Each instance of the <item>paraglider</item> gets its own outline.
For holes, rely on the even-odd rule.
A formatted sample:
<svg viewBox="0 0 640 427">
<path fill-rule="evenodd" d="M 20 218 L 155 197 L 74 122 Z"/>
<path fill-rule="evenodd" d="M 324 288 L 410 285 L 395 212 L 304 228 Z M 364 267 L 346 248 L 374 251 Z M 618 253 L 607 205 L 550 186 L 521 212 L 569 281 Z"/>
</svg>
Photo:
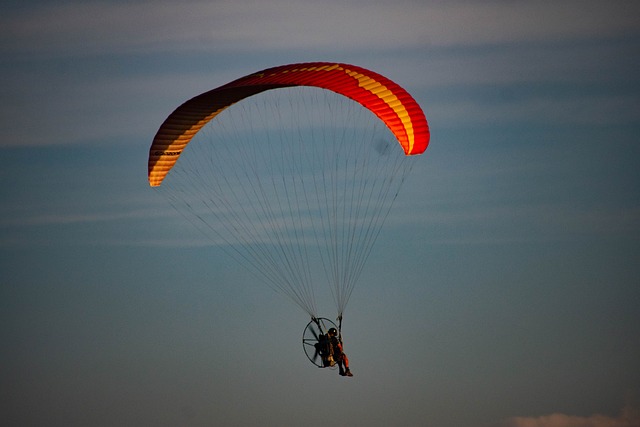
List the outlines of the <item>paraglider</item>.
<svg viewBox="0 0 640 427">
<path fill-rule="evenodd" d="M 273 288 L 285 294 L 312 318 L 303 335 L 303 347 L 310 360 L 319 367 L 325 367 L 327 346 L 319 341 L 334 337 L 342 347 L 342 320 L 344 309 L 401 186 L 413 163 L 411 159 L 425 151 L 430 137 L 427 121 L 419 105 L 403 88 L 385 77 L 360 67 L 339 63 L 314 62 L 279 66 L 250 74 L 188 100 L 169 115 L 156 133 L 149 153 L 148 178 L 151 186 L 159 188 L 182 214 L 250 271 Z M 319 280 L 326 281 L 336 306 L 338 325 L 319 317 L 316 298 Z"/>
<path fill-rule="evenodd" d="M 310 361 L 315 365 L 321 368 L 325 368 L 329 367 L 333 368 L 337 366 L 339 369 L 339 375 L 350 377 L 354 375 L 350 371 L 348 358 L 343 349 L 343 345 L 341 333 L 336 326 L 331 320 L 324 318 L 313 318 L 308 324 L 303 333 L 303 346 L 305 353 Z"/>
</svg>

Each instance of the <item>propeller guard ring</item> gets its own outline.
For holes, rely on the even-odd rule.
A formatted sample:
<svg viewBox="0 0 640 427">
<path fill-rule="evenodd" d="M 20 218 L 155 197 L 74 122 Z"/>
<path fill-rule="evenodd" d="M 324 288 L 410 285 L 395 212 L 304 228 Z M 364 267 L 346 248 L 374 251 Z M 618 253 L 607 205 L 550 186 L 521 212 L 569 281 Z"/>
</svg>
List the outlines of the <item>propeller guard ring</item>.
<svg viewBox="0 0 640 427">
<path fill-rule="evenodd" d="M 317 318 L 311 320 L 304 329 L 303 336 L 303 349 L 308 359 L 316 366 L 320 368 L 328 367 L 333 368 L 337 366 L 333 360 L 328 358 L 323 358 L 322 354 L 329 355 L 328 341 L 321 341 L 321 337 L 322 335 L 326 336 L 330 328 L 334 328 L 338 329 L 334 322 L 326 318 Z"/>
</svg>

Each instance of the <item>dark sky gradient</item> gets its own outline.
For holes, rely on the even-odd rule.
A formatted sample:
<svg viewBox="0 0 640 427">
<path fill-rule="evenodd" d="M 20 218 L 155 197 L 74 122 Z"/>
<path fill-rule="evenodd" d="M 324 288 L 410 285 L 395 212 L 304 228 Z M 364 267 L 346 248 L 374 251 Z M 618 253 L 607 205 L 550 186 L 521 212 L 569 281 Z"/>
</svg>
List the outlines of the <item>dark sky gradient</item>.
<svg viewBox="0 0 640 427">
<path fill-rule="evenodd" d="M 335 426 L 525 427 L 637 427 L 640 423 L 640 144 L 640 65 L 640 7 L 633 1 L 343 1 L 268 1 L 32 2 L 4 7 L 0 19 L 0 159 L 0 385 L 0 411 L 5 426 L 327 426 L 329 412 Z M 432 129 L 432 144 L 407 181 L 351 299 L 345 317 L 345 345 L 355 376 L 349 380 L 311 366 L 302 352 L 300 338 L 308 317 L 299 308 L 261 283 L 195 232 L 147 183 L 147 155 L 151 140 L 162 120 L 185 99 L 254 71 L 280 64 L 321 60 L 353 63 L 384 74 L 406 88 L 424 108 Z"/>
</svg>

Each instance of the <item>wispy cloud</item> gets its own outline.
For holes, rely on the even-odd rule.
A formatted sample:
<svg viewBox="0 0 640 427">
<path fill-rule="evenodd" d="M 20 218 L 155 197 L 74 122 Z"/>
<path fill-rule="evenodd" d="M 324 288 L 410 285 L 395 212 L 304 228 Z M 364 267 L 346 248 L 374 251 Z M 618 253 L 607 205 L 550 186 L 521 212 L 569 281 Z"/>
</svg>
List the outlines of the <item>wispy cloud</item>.
<svg viewBox="0 0 640 427">
<path fill-rule="evenodd" d="M 38 214 L 31 216 L 24 216 L 13 218 L 3 218 L 0 222 L 1 225 L 7 227 L 30 227 L 54 225 L 68 225 L 103 222 L 118 221 L 128 219 L 146 219 L 171 216 L 171 212 L 160 213 L 156 210 L 138 210 L 140 211 L 122 212 L 114 212 L 110 213 L 106 212 L 92 213 L 57 213 Z"/>
<path fill-rule="evenodd" d="M 567 46 L 567 41 L 602 40 L 638 35 L 633 2 L 568 1 L 564 2 L 487 1 L 421 2 L 403 0 L 399 2 L 377 1 L 328 2 L 281 0 L 271 2 L 193 1 L 180 2 L 180 13 L 176 13 L 176 3 L 167 1 L 108 2 L 102 1 L 43 2 L 29 7 L 7 7 L 0 18 L 0 61 L 23 64 L 19 67 L 2 67 L 0 89 L 5 101 L 0 107 L 0 131 L 9 136 L 0 141 L 0 147 L 64 144 L 109 139 L 150 138 L 164 115 L 187 98 L 262 67 L 212 67 L 203 71 L 199 64 L 191 72 L 152 66 L 142 75 L 134 73 L 139 64 L 130 62 L 77 60 L 123 54 L 143 54 L 146 59 L 156 52 L 155 62 L 168 52 L 239 53 L 278 52 L 297 58 L 296 52 L 315 52 L 337 58 L 355 52 L 368 52 L 368 65 L 402 83 L 424 103 L 429 118 L 440 125 L 519 120 L 530 118 L 566 123 L 599 122 L 611 124 L 638 120 L 637 99 L 632 94 L 592 95 L 590 99 L 527 98 L 488 107 L 470 99 L 420 99 L 420 89 L 469 85 L 505 85 L 535 82 L 569 82 L 573 84 L 619 78 L 630 79 L 636 70 L 627 66 L 625 76 L 617 76 L 609 56 L 628 57 L 628 51 L 612 52 L 611 45 Z M 395 50 L 422 52 L 433 46 L 439 53 L 397 56 Z M 63 57 L 64 63 L 50 62 Z"/>
<path fill-rule="evenodd" d="M 597 414 L 587 417 L 569 415 L 558 413 L 537 417 L 517 417 L 511 418 L 504 423 L 502 427 L 636 427 L 640 426 L 640 413 L 627 406 L 619 417 L 611 417 Z"/>
<path fill-rule="evenodd" d="M 420 45 L 445 46 L 551 41 L 595 37 L 618 37 L 638 32 L 636 21 L 638 7 L 634 2 L 618 1 L 566 1 L 562 2 L 488 1 L 423 2 L 405 1 L 344 2 L 335 0 L 329 2 L 280 0 L 270 2 L 252 1 L 197 1 L 180 2 L 180 13 L 176 13 L 176 3 L 168 1 L 110 2 L 67 2 L 60 4 L 46 3 L 40 6 L 4 14 L 0 21 L 0 52 L 14 52 L 60 54 L 181 50 L 190 49 L 213 51 L 237 49 L 241 50 L 326 48 L 355 49 L 388 49 Z"/>
<path fill-rule="evenodd" d="M 515 99 L 509 100 L 493 101 L 492 105 L 488 105 L 488 101 L 477 98 L 442 100 L 429 104 L 429 118 L 442 127 L 480 126 L 484 125 L 497 126 L 516 123 L 538 125 L 614 125 L 639 123 L 640 119 L 640 100 L 632 94 L 584 95 L 573 96 L 545 94 L 530 97 L 522 96 Z"/>
<path fill-rule="evenodd" d="M 232 79 L 216 78 L 216 72 L 212 71 L 206 76 L 197 72 L 179 75 L 151 75 L 141 76 L 132 75 L 94 76 L 89 72 L 80 77 L 48 73 L 45 80 L 39 69 L 29 73 L 16 73 L 5 76 L 4 83 L 8 86 L 4 91 L 5 103 L 0 104 L 0 130 L 11 137 L 0 140 L 0 147 L 71 144 L 94 140 L 111 139 L 114 143 L 126 138 L 144 138 L 144 144 L 149 143 L 162 120 L 174 108 L 187 97 L 208 89 L 216 82 L 222 83 Z M 38 119 L 34 120 L 35 109 L 38 111 Z"/>
</svg>

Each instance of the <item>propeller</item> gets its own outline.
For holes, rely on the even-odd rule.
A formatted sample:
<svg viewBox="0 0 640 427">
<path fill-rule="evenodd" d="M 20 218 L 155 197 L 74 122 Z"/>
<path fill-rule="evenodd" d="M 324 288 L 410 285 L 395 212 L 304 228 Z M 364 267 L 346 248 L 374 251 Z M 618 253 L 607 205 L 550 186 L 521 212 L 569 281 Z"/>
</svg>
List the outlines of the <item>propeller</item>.
<svg viewBox="0 0 640 427">
<path fill-rule="evenodd" d="M 322 347 L 327 344 L 326 337 L 326 331 L 331 327 L 335 327 L 334 323 L 328 319 L 324 318 L 313 318 L 307 325 L 303 334 L 303 344 L 304 350 L 307 356 L 312 363 L 320 368 L 325 367 L 323 361 L 321 361 L 323 352 L 329 350 Z M 309 349 L 312 345 L 314 350 Z"/>
<path fill-rule="evenodd" d="M 309 330 L 317 341 L 319 341 L 319 338 L 318 331 L 315 330 L 314 325 L 312 325 Z"/>
</svg>

